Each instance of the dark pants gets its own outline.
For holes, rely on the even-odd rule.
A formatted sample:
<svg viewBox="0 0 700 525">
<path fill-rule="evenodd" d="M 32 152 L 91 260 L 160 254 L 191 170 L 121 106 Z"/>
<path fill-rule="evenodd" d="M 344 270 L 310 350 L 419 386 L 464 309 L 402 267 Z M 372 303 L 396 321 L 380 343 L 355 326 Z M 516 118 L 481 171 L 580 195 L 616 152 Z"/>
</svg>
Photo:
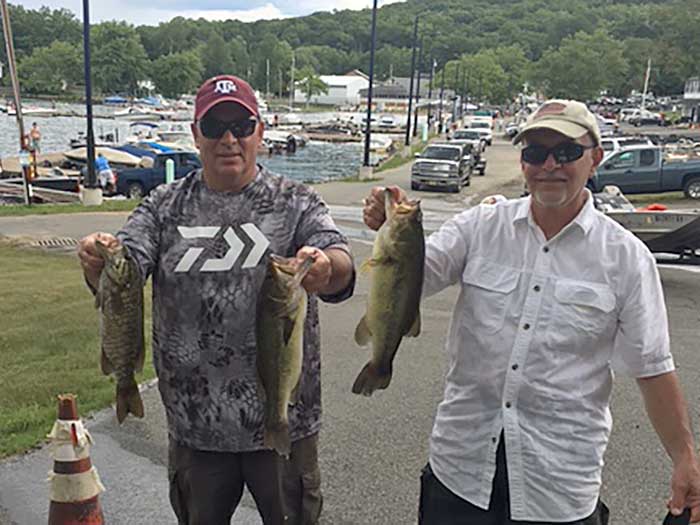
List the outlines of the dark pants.
<svg viewBox="0 0 700 525">
<path fill-rule="evenodd" d="M 180 525 L 229 525 L 233 514 L 241 499 L 244 485 L 249 488 L 265 525 L 316 525 L 321 514 L 322 500 L 320 485 L 320 471 L 318 465 L 318 434 L 293 443 L 289 460 L 270 450 L 240 453 L 207 452 L 190 449 L 171 441 L 169 451 L 170 500 Z"/>
<path fill-rule="evenodd" d="M 421 489 L 419 509 L 419 525 L 555 525 L 544 522 L 515 521 L 510 519 L 510 507 L 507 468 L 503 435 L 501 437 L 497 453 L 497 465 L 488 511 L 484 510 L 459 497 L 452 492 L 439 481 L 432 471 L 429 464 L 423 469 L 421 480 Z M 609 510 L 600 500 L 596 509 L 593 514 L 586 519 L 568 523 L 560 523 L 556 525 L 608 525 Z"/>
</svg>

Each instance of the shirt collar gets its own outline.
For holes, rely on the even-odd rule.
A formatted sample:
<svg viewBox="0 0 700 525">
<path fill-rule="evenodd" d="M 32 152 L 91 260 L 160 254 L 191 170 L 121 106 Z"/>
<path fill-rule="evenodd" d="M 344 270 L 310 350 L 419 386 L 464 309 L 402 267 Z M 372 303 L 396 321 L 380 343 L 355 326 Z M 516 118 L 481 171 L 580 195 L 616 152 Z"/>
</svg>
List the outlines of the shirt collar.
<svg viewBox="0 0 700 525">
<path fill-rule="evenodd" d="M 587 234 L 593 225 L 595 208 L 594 207 L 592 194 L 589 189 L 584 188 L 587 197 L 586 201 L 578 214 L 569 225 L 565 226 L 566 229 L 572 224 L 576 225 L 582 230 L 584 234 Z M 521 200 L 516 213 L 513 219 L 513 225 L 525 221 L 530 224 L 535 224 L 531 209 L 531 195 Z"/>
</svg>

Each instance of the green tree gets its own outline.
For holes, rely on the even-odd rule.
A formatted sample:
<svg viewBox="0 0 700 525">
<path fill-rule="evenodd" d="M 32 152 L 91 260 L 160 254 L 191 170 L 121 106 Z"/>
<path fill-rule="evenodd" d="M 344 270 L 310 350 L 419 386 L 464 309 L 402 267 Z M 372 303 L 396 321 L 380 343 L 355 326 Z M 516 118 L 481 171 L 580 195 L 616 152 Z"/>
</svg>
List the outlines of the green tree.
<svg viewBox="0 0 700 525">
<path fill-rule="evenodd" d="M 204 67 L 199 55 L 194 51 L 187 51 L 185 52 L 173 53 L 159 58 L 154 61 L 151 68 L 154 82 L 158 91 L 163 95 L 170 98 L 176 98 L 183 94 L 194 92 L 200 84 L 204 71 Z"/>
<path fill-rule="evenodd" d="M 138 82 L 146 79 L 148 75 L 149 61 L 144 48 L 137 33 L 133 27 L 123 22 L 106 22 L 96 26 L 92 32 L 92 61 L 93 81 L 97 90 L 103 93 L 122 92 L 136 93 Z"/>
<path fill-rule="evenodd" d="M 204 66 L 204 75 L 206 79 L 221 74 L 233 74 L 235 67 L 230 53 L 232 49 L 227 45 L 222 36 L 217 33 L 213 33 L 209 38 L 204 46 L 200 50 L 201 61 Z"/>
<path fill-rule="evenodd" d="M 306 107 L 309 107 L 310 100 L 313 96 L 328 93 L 329 88 L 327 84 L 317 75 L 315 71 L 308 67 L 300 70 L 299 73 L 301 80 L 296 83 L 305 95 L 306 99 Z"/>
<path fill-rule="evenodd" d="M 34 48 L 33 53 L 19 62 L 18 71 L 22 87 L 30 93 L 43 94 L 59 94 L 67 87 L 82 81 L 82 67 L 83 63 L 82 50 L 76 45 L 65 42 L 55 41 L 49 47 Z"/>
</svg>

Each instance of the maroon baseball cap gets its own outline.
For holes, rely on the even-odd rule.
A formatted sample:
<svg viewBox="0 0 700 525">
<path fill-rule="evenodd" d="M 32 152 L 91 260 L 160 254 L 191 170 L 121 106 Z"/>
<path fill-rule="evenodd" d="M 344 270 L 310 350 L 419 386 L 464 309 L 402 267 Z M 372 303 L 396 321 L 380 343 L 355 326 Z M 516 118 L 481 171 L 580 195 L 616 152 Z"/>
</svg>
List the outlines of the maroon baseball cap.
<svg viewBox="0 0 700 525">
<path fill-rule="evenodd" d="M 249 84 L 240 78 L 230 75 L 219 75 L 206 80 L 198 90 L 195 101 L 195 120 L 198 121 L 211 109 L 218 104 L 224 102 L 232 102 L 238 104 L 250 112 L 252 115 L 259 116 L 258 106 L 255 94 L 253 90 Z"/>
</svg>

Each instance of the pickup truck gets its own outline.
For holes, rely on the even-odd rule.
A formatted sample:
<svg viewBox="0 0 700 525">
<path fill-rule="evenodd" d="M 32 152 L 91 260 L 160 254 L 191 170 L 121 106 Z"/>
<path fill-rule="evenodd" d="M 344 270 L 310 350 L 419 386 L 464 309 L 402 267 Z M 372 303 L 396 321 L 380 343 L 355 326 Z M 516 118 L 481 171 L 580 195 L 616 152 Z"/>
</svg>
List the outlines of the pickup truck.
<svg viewBox="0 0 700 525">
<path fill-rule="evenodd" d="M 411 189 L 418 190 L 425 188 L 445 188 L 449 191 L 459 193 L 462 187 L 470 185 L 471 165 L 471 158 L 464 146 L 457 144 L 440 144 L 430 144 L 422 154 L 416 154 L 417 159 L 414 163 L 411 170 Z"/>
<path fill-rule="evenodd" d="M 482 153 L 486 144 L 477 130 L 461 129 L 453 132 L 447 139 L 451 143 L 464 145 L 468 147 L 468 152 L 472 158 L 472 171 L 478 171 L 483 177 L 486 167 L 486 161 Z"/>
<path fill-rule="evenodd" d="M 146 195 L 156 187 L 166 182 L 166 169 L 165 164 L 168 159 L 172 159 L 175 164 L 175 179 L 182 178 L 192 171 L 201 167 L 201 162 L 196 152 L 179 152 L 160 153 L 153 159 L 153 166 L 149 168 L 137 168 L 121 170 L 117 174 L 116 193 L 135 199 L 139 199 Z"/>
<path fill-rule="evenodd" d="M 588 187 L 594 192 L 601 191 L 605 185 L 616 185 L 626 194 L 647 193 L 658 193 L 676 191 L 683 191 L 688 198 L 700 199 L 700 160 L 676 161 L 670 161 L 663 158 L 663 151 L 660 147 L 641 144 L 627 146 L 606 156 L 594 175 L 588 182 Z"/>
</svg>

